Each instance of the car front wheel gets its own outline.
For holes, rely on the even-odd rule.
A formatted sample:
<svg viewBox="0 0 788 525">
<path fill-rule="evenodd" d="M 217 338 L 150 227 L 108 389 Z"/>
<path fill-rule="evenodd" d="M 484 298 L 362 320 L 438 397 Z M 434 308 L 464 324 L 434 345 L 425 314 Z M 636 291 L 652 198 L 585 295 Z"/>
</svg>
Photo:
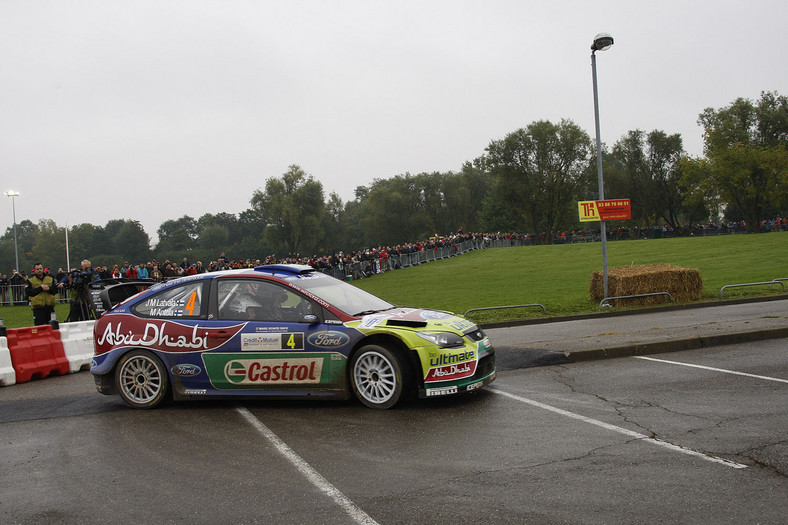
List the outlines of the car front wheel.
<svg viewBox="0 0 788 525">
<path fill-rule="evenodd" d="M 169 383 L 167 372 L 162 362 L 152 353 L 142 350 L 135 350 L 124 355 L 118 364 L 116 371 L 116 384 L 117 390 L 125 403 L 133 408 L 148 409 L 158 406 L 166 400 Z"/>
<path fill-rule="evenodd" d="M 378 409 L 387 409 L 393 407 L 403 398 L 408 382 L 407 371 L 399 355 L 385 347 L 377 345 L 368 345 L 361 348 L 353 357 L 350 364 L 351 385 L 355 395 L 366 406 Z"/>
</svg>

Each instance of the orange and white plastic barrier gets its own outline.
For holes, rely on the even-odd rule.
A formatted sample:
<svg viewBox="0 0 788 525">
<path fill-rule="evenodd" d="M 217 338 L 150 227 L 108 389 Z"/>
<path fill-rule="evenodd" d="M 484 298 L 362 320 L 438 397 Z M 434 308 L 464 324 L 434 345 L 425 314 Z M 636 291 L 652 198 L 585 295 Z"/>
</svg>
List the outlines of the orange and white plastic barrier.
<svg viewBox="0 0 788 525">
<path fill-rule="evenodd" d="M 48 325 L 14 329 L 4 329 L 6 335 L 0 335 L 0 386 L 7 386 L 55 375 L 61 375 L 89 369 L 90 363 L 93 356 L 93 329 L 95 321 L 86 321 L 60 324 L 57 330 Z"/>
<path fill-rule="evenodd" d="M 17 383 L 26 382 L 34 378 L 44 378 L 50 375 L 62 375 L 69 372 L 69 363 L 65 355 L 59 332 L 48 325 L 23 328 L 8 329 L 6 338 Z"/>
</svg>

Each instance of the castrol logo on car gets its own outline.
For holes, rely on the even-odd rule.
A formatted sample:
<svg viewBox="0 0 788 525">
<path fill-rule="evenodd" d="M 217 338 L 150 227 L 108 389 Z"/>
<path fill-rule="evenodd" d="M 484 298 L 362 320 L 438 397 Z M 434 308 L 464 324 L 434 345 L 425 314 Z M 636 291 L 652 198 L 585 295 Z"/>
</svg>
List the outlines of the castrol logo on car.
<svg viewBox="0 0 788 525">
<path fill-rule="evenodd" d="M 316 384 L 320 382 L 323 360 L 319 358 L 284 358 L 280 359 L 266 359 L 262 360 L 250 359 L 234 359 L 227 362 L 224 367 L 224 375 L 227 381 L 236 385 L 252 385 L 275 384 L 279 385 L 292 384 Z"/>
</svg>

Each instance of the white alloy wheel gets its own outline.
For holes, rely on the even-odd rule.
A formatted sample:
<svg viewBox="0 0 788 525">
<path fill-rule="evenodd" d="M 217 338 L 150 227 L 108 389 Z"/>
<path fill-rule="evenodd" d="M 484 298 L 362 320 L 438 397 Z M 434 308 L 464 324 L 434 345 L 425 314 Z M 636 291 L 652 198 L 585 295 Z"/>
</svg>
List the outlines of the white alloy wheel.
<svg viewBox="0 0 788 525">
<path fill-rule="evenodd" d="M 167 372 L 162 363 L 155 355 L 143 350 L 135 350 L 123 356 L 117 366 L 116 375 L 116 384 L 117 390 L 125 403 L 134 408 L 154 408 L 165 400 L 169 384 Z"/>
<path fill-rule="evenodd" d="M 361 348 L 351 361 L 351 382 L 355 394 L 362 403 L 371 408 L 386 409 L 393 406 L 401 399 L 404 389 L 404 369 L 399 358 L 395 353 L 384 347 L 376 345 L 368 345 Z"/>
</svg>

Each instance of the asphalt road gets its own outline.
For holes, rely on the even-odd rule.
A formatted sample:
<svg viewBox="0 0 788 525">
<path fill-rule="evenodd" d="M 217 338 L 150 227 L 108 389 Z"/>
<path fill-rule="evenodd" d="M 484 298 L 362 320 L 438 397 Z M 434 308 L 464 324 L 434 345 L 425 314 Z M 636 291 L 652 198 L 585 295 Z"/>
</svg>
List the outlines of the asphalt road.
<svg viewBox="0 0 788 525">
<path fill-rule="evenodd" d="M 788 448 L 785 437 L 788 420 L 788 355 L 785 338 L 688 351 L 524 368 L 509 365 L 490 388 L 464 397 L 414 401 L 392 411 L 374 411 L 353 402 L 183 403 L 152 411 L 130 411 L 118 398 L 98 395 L 87 372 L 0 388 L 0 523 L 104 523 L 113 521 L 171 523 L 645 523 L 729 522 L 784 523 L 788 510 Z"/>
</svg>

